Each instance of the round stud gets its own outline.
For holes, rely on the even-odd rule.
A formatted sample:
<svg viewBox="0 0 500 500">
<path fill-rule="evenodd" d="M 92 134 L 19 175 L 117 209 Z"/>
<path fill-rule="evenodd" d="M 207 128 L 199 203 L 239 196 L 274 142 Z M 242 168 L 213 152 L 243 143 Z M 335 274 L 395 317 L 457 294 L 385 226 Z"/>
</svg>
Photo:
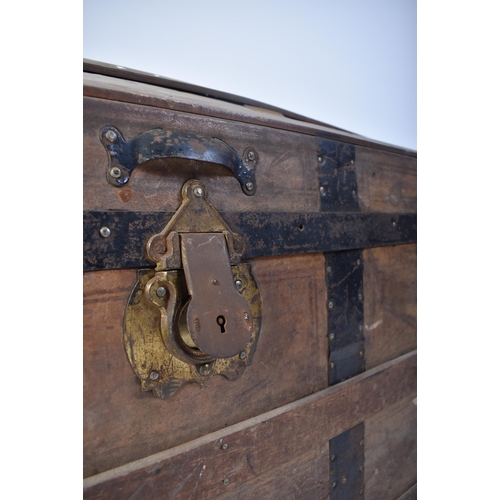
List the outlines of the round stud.
<svg viewBox="0 0 500 500">
<path fill-rule="evenodd" d="M 337 484 L 335 481 L 334 481 L 331 486 L 333 488 L 335 488 Z"/>
<path fill-rule="evenodd" d="M 245 312 L 244 315 L 244 319 L 247 320 L 249 319 L 249 317 L 248 313 Z"/>
<path fill-rule="evenodd" d="M 156 371 L 152 371 L 149 376 L 150 379 L 154 381 L 158 379 L 159 377 L 159 373 Z"/>
<path fill-rule="evenodd" d="M 106 135 L 105 133 L 106 139 L 110 142 L 115 142 L 118 136 L 117 135 L 115 131 L 110 129 L 111 130 L 107 130 Z"/>
<path fill-rule="evenodd" d="M 335 336 L 334 333 L 330 333 L 329 336 L 330 340 L 333 340 Z"/>
<path fill-rule="evenodd" d="M 111 232 L 109 228 L 104 226 L 100 228 L 100 231 L 99 231 L 102 237 L 106 238 L 110 236 Z"/>
<path fill-rule="evenodd" d="M 201 198 L 202 197 L 204 193 L 202 188 L 199 186 L 198 186 L 194 188 L 194 195 L 199 198 Z"/>
<path fill-rule="evenodd" d="M 319 189 L 320 194 L 324 195 L 323 194 L 325 193 L 325 189 L 322 185 Z"/>
<path fill-rule="evenodd" d="M 328 308 L 331 309 L 333 308 L 333 303 L 334 302 L 330 301 L 328 303 Z"/>
<path fill-rule="evenodd" d="M 159 298 L 164 297 L 166 294 L 166 288 L 162 286 L 161 286 L 157 289 L 156 293 Z"/>
<path fill-rule="evenodd" d="M 239 358 L 243 360 L 244 359 L 246 358 L 246 354 L 244 351 L 240 353 Z"/>
<path fill-rule="evenodd" d="M 253 151 L 249 151 L 248 154 L 248 159 L 252 161 L 255 160 L 255 153 Z"/>
<path fill-rule="evenodd" d="M 205 364 L 201 366 L 199 370 L 201 375 L 203 376 L 207 376 L 210 374 L 211 370 L 211 368 L 209 364 Z"/>
<path fill-rule="evenodd" d="M 318 156 L 317 159 L 317 160 L 320 164 L 323 160 L 322 156 Z"/>
<path fill-rule="evenodd" d="M 224 478 L 223 483 L 223 484 L 227 486 L 229 484 L 229 480 L 228 478 Z"/>
<path fill-rule="evenodd" d="M 250 181 L 246 183 L 245 186 L 248 191 L 252 191 L 254 188 L 254 184 Z"/>
<path fill-rule="evenodd" d="M 116 179 L 120 178 L 121 176 L 121 172 L 120 168 L 116 167 L 113 167 L 110 171 L 110 176 Z"/>
<path fill-rule="evenodd" d="M 221 448 L 224 450 L 226 450 L 228 448 L 228 444 L 226 443 L 224 443 Z"/>
<path fill-rule="evenodd" d="M 359 258 L 357 261 L 357 264 L 358 266 L 361 265 L 361 262 Z"/>
<path fill-rule="evenodd" d="M 358 327 L 359 331 L 362 331 L 363 330 L 363 326 L 361 323 Z"/>
<path fill-rule="evenodd" d="M 242 290 L 241 289 L 243 285 L 242 281 L 238 279 L 238 280 L 235 281 L 235 285 L 238 290 Z"/>
<path fill-rule="evenodd" d="M 217 285 L 218 284 L 218 280 L 215 278 L 214 277 L 211 281 L 211 282 L 213 285 Z"/>
</svg>

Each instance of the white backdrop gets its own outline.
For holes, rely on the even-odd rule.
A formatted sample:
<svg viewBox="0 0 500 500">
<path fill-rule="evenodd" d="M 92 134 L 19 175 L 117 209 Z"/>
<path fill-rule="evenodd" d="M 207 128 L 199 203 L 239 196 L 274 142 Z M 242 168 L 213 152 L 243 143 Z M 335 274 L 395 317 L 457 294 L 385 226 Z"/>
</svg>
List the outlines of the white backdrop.
<svg viewBox="0 0 500 500">
<path fill-rule="evenodd" d="M 239 95 L 289 110 L 374 139 L 416 150 L 416 0 L 273 0 L 255 0 L 251 2 L 216 0 L 141 0 L 84 0 L 84 57 L 143 71 Z"/>
</svg>

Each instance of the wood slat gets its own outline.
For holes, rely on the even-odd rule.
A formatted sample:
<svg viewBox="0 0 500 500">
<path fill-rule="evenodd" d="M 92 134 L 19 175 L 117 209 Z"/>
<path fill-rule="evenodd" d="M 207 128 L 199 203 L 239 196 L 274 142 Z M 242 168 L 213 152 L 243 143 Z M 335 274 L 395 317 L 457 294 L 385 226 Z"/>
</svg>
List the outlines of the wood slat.
<svg viewBox="0 0 500 500">
<path fill-rule="evenodd" d="M 212 377 L 202 389 L 196 384 L 186 384 L 169 400 L 155 399 L 150 392 L 143 392 L 126 356 L 123 343 L 123 316 L 128 297 L 135 283 L 134 270 L 90 272 L 84 274 L 84 353 L 84 476 L 93 475 L 185 442 L 301 398 L 328 386 L 328 351 L 326 317 L 326 290 L 324 278 L 324 258 L 322 253 L 282 258 L 263 258 L 252 261 L 252 273 L 258 284 L 262 299 L 264 321 L 252 364 L 238 380 L 231 382 L 221 376 Z"/>
<path fill-rule="evenodd" d="M 370 368 L 417 348 L 417 244 L 412 244 L 367 249 L 363 250 L 364 268 L 364 291 L 365 353 L 366 367 Z"/>
<path fill-rule="evenodd" d="M 252 491 L 244 488 L 248 481 L 258 481 L 259 477 L 269 477 L 270 471 L 286 471 L 286 464 L 293 463 L 294 457 L 303 456 L 307 450 L 315 451 L 328 462 L 328 440 L 404 399 L 416 395 L 416 352 L 411 352 L 349 380 L 262 415 L 200 438 L 194 441 L 84 480 L 84 499 L 115 499 L 132 498 L 165 499 L 256 498 Z M 327 481 L 329 475 L 320 469 L 316 474 L 308 492 L 301 489 L 299 498 L 325 498 L 325 489 L 316 487 L 319 480 Z M 267 481 L 268 487 L 259 485 L 261 498 L 296 498 L 292 496 L 283 497 L 279 489 L 281 482 Z M 294 484 L 294 467 L 290 466 L 285 476 Z M 229 444 L 226 450 L 221 447 L 223 443 Z"/>
<path fill-rule="evenodd" d="M 264 124 L 268 127 L 349 142 L 378 149 L 416 157 L 415 151 L 369 139 L 347 131 L 326 125 L 309 123 L 285 116 L 280 113 L 267 110 L 253 106 L 243 106 L 239 104 L 205 97 L 190 93 L 125 79 L 89 73 L 84 73 L 83 92 L 85 96 L 125 103 L 144 104 L 154 107 L 185 112 L 203 116 L 213 116 L 242 123 L 257 124 Z"/>
<path fill-rule="evenodd" d="M 381 412 L 365 422 L 365 500 L 380 500 L 395 499 L 407 493 L 408 498 L 412 498 L 412 493 L 406 491 L 416 483 L 417 477 L 417 410 L 416 401 L 410 396 L 402 400 L 392 407 Z"/>
</svg>

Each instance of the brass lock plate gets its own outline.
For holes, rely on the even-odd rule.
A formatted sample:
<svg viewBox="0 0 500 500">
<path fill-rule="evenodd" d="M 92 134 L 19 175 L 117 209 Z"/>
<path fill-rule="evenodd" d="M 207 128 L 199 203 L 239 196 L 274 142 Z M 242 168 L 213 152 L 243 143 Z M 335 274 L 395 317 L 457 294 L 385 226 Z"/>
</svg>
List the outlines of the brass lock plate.
<svg viewBox="0 0 500 500">
<path fill-rule="evenodd" d="M 255 351 L 261 325 L 261 301 L 257 285 L 251 274 L 250 265 L 239 262 L 242 249 L 241 238 L 232 232 L 208 201 L 206 189 L 199 181 L 190 180 L 182 188 L 183 202 L 164 230 L 148 240 L 147 251 L 149 258 L 157 263 L 156 270 L 144 269 L 138 271 L 138 281 L 132 292 L 125 312 L 124 329 L 124 344 L 129 361 L 144 391 L 152 390 L 155 397 L 166 398 L 171 396 L 186 382 L 204 383 L 213 375 L 220 374 L 231 380 L 236 380 L 251 362 Z"/>
</svg>

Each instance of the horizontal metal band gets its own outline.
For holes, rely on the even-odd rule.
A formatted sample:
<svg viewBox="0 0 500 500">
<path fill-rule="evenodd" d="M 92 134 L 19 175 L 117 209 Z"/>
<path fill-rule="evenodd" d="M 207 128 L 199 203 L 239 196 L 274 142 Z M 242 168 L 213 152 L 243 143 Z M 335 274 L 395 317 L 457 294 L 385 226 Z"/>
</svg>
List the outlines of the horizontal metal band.
<svg viewBox="0 0 500 500">
<path fill-rule="evenodd" d="M 221 216 L 233 231 L 243 237 L 245 244 L 244 258 L 355 249 L 417 242 L 417 217 L 415 213 L 407 214 L 344 212 L 332 213 L 324 212 L 304 213 L 220 212 Z M 174 213 L 152 212 L 85 211 L 83 220 L 84 246 L 84 270 L 95 270 L 119 268 L 154 267 L 153 263 L 146 258 L 145 245 L 151 236 L 161 231 Z"/>
</svg>

